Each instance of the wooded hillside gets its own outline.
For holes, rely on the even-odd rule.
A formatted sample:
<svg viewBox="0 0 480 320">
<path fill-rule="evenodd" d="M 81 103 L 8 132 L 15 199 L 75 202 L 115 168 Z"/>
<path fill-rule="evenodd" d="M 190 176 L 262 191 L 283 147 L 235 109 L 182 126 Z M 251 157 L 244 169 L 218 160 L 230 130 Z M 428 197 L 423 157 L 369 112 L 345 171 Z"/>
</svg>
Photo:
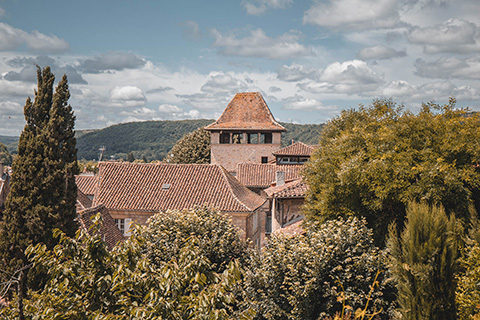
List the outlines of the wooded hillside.
<svg viewBox="0 0 480 320">
<path fill-rule="evenodd" d="M 85 159 L 90 160 L 99 158 L 99 148 L 105 145 L 106 149 L 103 159 L 109 159 L 113 155 L 116 159 L 121 158 L 126 159 L 128 153 L 132 152 L 136 159 L 140 159 L 144 156 L 148 161 L 157 160 L 162 160 L 176 143 L 180 139 L 186 134 L 192 132 L 199 127 L 203 127 L 213 122 L 215 120 L 203 119 L 197 120 L 133 122 L 115 125 L 99 130 L 78 130 L 76 134 L 77 138 L 78 159 Z M 308 144 L 318 144 L 319 134 L 324 124 L 308 124 L 304 125 L 288 123 L 281 123 L 288 131 L 282 134 L 282 141 L 283 145 L 290 145 L 292 140 L 301 141 Z M 10 153 L 17 153 L 18 137 L 4 136 L 0 136 L 0 142 L 6 145 Z"/>
</svg>

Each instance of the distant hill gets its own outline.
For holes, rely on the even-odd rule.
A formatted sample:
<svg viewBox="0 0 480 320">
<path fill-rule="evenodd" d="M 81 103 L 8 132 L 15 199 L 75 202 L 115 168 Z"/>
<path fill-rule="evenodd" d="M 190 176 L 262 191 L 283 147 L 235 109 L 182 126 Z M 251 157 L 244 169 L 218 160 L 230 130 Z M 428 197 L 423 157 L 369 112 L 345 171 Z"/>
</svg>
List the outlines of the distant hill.
<svg viewBox="0 0 480 320">
<path fill-rule="evenodd" d="M 116 159 L 121 158 L 126 159 L 127 153 L 132 152 L 137 160 L 145 157 L 147 161 L 158 160 L 162 160 L 168 153 L 177 141 L 186 134 L 191 132 L 200 127 L 204 127 L 215 120 L 202 119 L 200 120 L 162 121 L 134 122 L 115 125 L 99 130 L 79 130 L 76 132 L 78 153 L 78 159 L 85 159 L 90 160 L 99 158 L 99 149 L 103 146 L 107 147 L 103 159 L 110 159 L 112 155 Z M 291 144 L 291 140 L 301 141 L 307 144 L 318 144 L 320 132 L 324 124 L 303 124 L 281 123 L 288 131 L 282 134 L 282 142 L 284 146 Z M 0 136 L 0 142 L 6 145 L 10 153 L 17 153 L 18 137 Z"/>
</svg>

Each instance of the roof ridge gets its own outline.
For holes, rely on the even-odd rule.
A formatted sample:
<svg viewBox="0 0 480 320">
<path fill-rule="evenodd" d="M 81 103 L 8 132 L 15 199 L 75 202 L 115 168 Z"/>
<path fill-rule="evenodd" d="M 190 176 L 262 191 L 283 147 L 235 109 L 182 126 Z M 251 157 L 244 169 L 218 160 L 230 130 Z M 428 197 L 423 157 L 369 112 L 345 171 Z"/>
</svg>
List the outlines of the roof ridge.
<svg viewBox="0 0 480 320">
<path fill-rule="evenodd" d="M 245 208 L 250 211 L 254 211 L 251 209 L 239 199 L 233 190 L 232 186 L 229 179 L 228 180 L 227 174 L 231 175 L 229 174 L 223 166 L 219 165 L 214 165 L 218 168 L 219 168 L 222 174 L 222 175 L 226 181 L 227 185 L 229 186 L 230 192 L 235 200 Z"/>
</svg>

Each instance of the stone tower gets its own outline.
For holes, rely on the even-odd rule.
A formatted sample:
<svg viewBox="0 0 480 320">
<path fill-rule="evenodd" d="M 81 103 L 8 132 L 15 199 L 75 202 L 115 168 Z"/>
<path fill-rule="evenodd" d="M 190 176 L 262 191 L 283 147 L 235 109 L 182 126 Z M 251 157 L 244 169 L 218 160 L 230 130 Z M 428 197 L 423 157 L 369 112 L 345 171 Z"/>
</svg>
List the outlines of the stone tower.
<svg viewBox="0 0 480 320">
<path fill-rule="evenodd" d="M 275 120 L 270 110 L 259 92 L 247 92 L 243 93 L 237 93 L 223 112 L 219 119 L 204 128 L 211 133 L 211 163 L 221 165 L 229 171 L 234 172 L 238 163 L 267 163 L 274 159 L 273 152 L 281 148 L 281 132 L 287 130 Z"/>
</svg>

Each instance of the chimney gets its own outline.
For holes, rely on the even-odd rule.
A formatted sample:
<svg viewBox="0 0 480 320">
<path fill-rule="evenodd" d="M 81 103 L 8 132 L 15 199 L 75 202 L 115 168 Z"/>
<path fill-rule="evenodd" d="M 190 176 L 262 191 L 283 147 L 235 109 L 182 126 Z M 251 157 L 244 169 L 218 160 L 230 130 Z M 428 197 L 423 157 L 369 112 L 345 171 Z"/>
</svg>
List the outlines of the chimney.
<svg viewBox="0 0 480 320">
<path fill-rule="evenodd" d="M 285 171 L 276 171 L 276 186 L 280 186 L 285 184 Z"/>
</svg>

